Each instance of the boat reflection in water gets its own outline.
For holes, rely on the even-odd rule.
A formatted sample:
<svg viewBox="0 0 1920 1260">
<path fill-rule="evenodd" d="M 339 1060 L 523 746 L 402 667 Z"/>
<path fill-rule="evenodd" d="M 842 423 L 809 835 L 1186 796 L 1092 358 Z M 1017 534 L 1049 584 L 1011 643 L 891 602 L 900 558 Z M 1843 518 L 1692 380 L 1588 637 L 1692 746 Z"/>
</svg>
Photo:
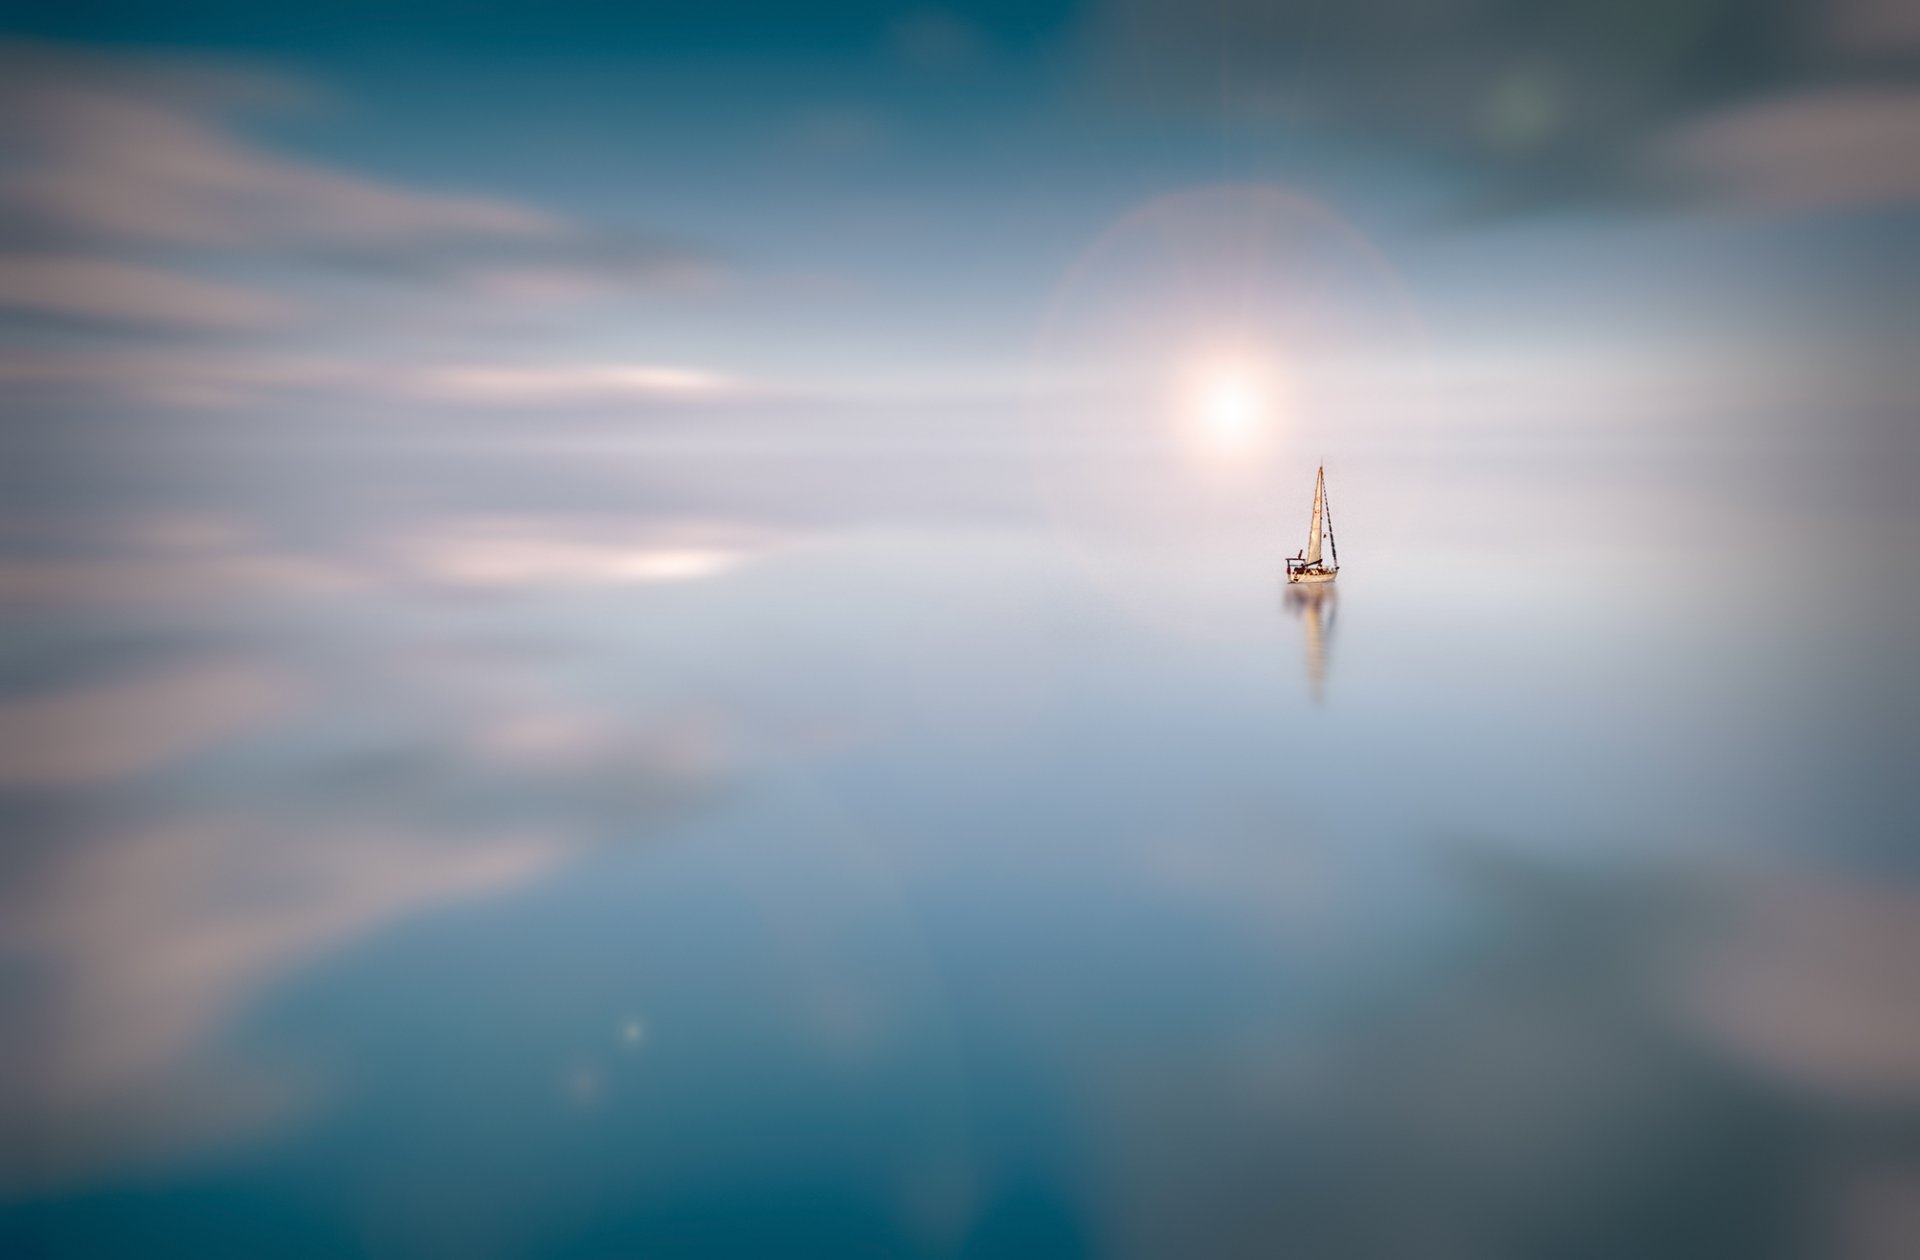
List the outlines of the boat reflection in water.
<svg viewBox="0 0 1920 1260">
<path fill-rule="evenodd" d="M 1314 703 L 1323 703 L 1328 649 L 1337 612 L 1338 593 L 1332 585 L 1307 585 L 1290 583 L 1284 589 L 1284 599 L 1288 612 L 1301 620 L 1303 625 L 1306 674 Z"/>
</svg>

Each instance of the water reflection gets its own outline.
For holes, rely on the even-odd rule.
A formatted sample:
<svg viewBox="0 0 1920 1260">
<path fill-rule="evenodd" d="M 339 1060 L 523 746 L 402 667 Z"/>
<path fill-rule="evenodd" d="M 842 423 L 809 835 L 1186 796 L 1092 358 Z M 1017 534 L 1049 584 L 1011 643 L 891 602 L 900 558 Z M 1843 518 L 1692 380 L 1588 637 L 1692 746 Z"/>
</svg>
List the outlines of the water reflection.
<svg viewBox="0 0 1920 1260">
<path fill-rule="evenodd" d="M 219 1034 L 250 1000 L 285 976 L 395 921 L 514 888 L 550 869 L 567 851 L 560 838 L 531 832 L 438 835 L 286 817 L 195 815 L 64 833 L 31 866 L 13 871 L 0 932 L 0 961 L 52 979 L 11 1001 L 0 1114 L 10 1130 L 34 1135 L 27 1148 L 0 1148 L 0 1183 L 70 1176 L 97 1164 L 228 1140 L 280 1118 L 300 1103 L 306 1084 L 281 1066 L 237 1061 L 218 1044 Z"/>
<path fill-rule="evenodd" d="M 1323 703 L 1327 670 L 1327 659 L 1337 613 L 1338 595 L 1332 585 L 1310 585 L 1289 584 L 1282 590 L 1287 611 L 1302 622 L 1305 669 L 1311 695 L 1315 703 Z"/>
<path fill-rule="evenodd" d="M 122 638 L 44 647 L 60 678 L 0 703 L 0 804 L 21 827 L 0 892 L 0 977 L 30 977 L 0 995 L 0 1254 L 127 1255 L 137 1233 L 178 1254 L 216 1255 L 231 1206 L 263 1220 L 242 1254 L 282 1254 L 303 1229 L 380 1236 L 372 1254 L 1481 1255 L 1860 1255 L 1905 1236 L 1912 1164 L 1891 1136 L 1920 1090 L 1920 1039 L 1902 1001 L 1918 923 L 1912 891 L 1746 854 L 1686 867 L 1633 846 L 1685 817 L 1745 830 L 1744 805 L 1688 773 L 1670 791 L 1653 731 L 1734 735 L 1708 696 L 1731 690 L 1712 651 L 1662 638 L 1689 668 L 1669 685 L 1612 695 L 1611 678 L 1647 669 L 1632 619 L 1529 580 L 1527 634 L 1545 625 L 1568 655 L 1531 660 L 1492 607 L 1371 570 L 1367 613 L 1345 629 L 1340 722 L 1322 721 L 1338 588 L 1281 588 L 1304 658 L 1276 663 L 1260 557 L 1139 583 L 1154 604 L 1224 590 L 1243 637 L 1194 642 L 1115 614 L 1073 561 L 1007 538 L 838 537 L 739 563 L 636 561 L 641 546 L 725 548 L 743 532 L 636 529 L 631 554 L 591 553 L 559 524 L 418 524 L 439 563 L 380 566 L 281 617 L 264 608 L 121 614 Z M 1275 740 L 1283 759 L 1330 790 L 1306 795 L 1273 780 Z M 1773 745 L 1746 754 L 1750 775 L 1789 760 Z"/>
<path fill-rule="evenodd" d="M 1896 1218 L 1867 1200 L 1879 1189 L 1913 1184 L 1910 1153 L 1872 1130 L 1871 1114 L 1893 1123 L 1913 1098 L 1885 1059 L 1867 1068 L 1855 1054 L 1868 1045 L 1913 1067 L 1916 1042 L 1883 1022 L 1897 1004 L 1889 970 L 1852 967 L 1845 1000 L 1826 995 L 1839 958 L 1895 944 L 1895 898 L 1804 878 L 1664 866 L 1605 872 L 1517 857 L 1498 845 L 1437 846 L 1427 893 L 1452 921 L 1395 950 L 1378 948 L 1380 888 L 1346 889 L 1339 908 L 1374 925 L 1299 949 L 1275 945 L 1276 969 L 1304 977 L 1263 989 L 1264 1008 L 1194 1020 L 1177 1055 L 1156 1044 L 1103 1051 L 1096 1141 L 1111 1169 L 1110 1210 L 1139 1254 L 1270 1255 L 1323 1256 L 1888 1255 Z M 1726 1017 L 1750 986 L 1762 1016 L 1749 1025 Z"/>
<path fill-rule="evenodd" d="M 640 589 L 720 579 L 741 551 L 730 536 L 724 562 L 711 525 L 686 543 L 665 524 L 587 529 L 568 519 L 473 527 L 423 517 L 409 536 L 460 540 L 409 566 L 362 539 L 333 539 L 313 568 L 355 575 L 353 581 L 291 584 L 241 521 L 166 521 L 82 532 L 62 550 L 15 538 L 0 556 L 0 601 L 19 628 L 0 678 L 0 814 L 9 824 L 0 877 L 0 1132 L 0 1195 L 265 1136 L 314 1112 L 313 1065 L 232 1044 L 248 1012 L 300 976 L 412 922 L 523 892 L 598 847 L 652 837 L 731 775 L 726 715 L 707 697 L 694 706 L 620 694 L 607 657 L 560 650 L 583 632 L 559 614 L 567 598 L 617 601 Z M 601 673 L 583 686 L 567 666 L 590 659 Z M 645 1036 L 637 1017 L 622 1028 L 629 1045 Z"/>
</svg>

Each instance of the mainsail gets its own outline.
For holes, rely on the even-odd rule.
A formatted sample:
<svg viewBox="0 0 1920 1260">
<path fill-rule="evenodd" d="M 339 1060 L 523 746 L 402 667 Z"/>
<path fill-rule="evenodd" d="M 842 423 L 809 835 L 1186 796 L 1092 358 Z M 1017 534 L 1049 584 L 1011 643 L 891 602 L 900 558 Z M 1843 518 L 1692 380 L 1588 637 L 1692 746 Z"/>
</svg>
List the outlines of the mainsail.
<svg viewBox="0 0 1920 1260">
<path fill-rule="evenodd" d="M 1305 552 L 1305 561 L 1310 564 L 1319 562 L 1322 557 L 1322 542 L 1325 487 L 1324 486 L 1324 466 L 1319 470 L 1313 502 L 1308 542 Z"/>
</svg>

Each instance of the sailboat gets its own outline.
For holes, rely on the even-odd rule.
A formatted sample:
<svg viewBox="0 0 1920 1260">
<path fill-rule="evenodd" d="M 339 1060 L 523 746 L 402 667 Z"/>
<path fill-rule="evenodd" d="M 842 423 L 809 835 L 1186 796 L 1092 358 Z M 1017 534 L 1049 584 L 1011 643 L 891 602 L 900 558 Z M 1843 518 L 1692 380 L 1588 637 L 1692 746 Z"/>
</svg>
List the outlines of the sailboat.
<svg viewBox="0 0 1920 1260">
<path fill-rule="evenodd" d="M 1337 546 L 1335 542 L 1326 495 L 1324 469 L 1322 465 L 1318 473 L 1312 507 L 1308 540 L 1304 550 L 1285 561 L 1288 584 L 1329 583 L 1335 580 L 1338 572 Z M 1323 535 L 1331 556 L 1330 567 L 1322 558 Z"/>
</svg>

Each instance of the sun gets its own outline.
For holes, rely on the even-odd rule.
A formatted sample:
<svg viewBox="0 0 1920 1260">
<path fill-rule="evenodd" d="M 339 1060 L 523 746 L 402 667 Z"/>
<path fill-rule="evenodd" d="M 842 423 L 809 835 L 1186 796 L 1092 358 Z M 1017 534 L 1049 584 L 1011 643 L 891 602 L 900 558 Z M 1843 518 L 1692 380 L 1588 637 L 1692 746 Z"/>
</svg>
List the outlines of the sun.
<svg viewBox="0 0 1920 1260">
<path fill-rule="evenodd" d="M 1279 420 L 1281 397 L 1276 373 L 1262 360 L 1243 354 L 1214 354 L 1198 357 L 1187 370 L 1179 390 L 1178 411 L 1189 440 L 1198 453 L 1215 458 L 1243 457 L 1258 452 L 1272 437 Z"/>
</svg>

